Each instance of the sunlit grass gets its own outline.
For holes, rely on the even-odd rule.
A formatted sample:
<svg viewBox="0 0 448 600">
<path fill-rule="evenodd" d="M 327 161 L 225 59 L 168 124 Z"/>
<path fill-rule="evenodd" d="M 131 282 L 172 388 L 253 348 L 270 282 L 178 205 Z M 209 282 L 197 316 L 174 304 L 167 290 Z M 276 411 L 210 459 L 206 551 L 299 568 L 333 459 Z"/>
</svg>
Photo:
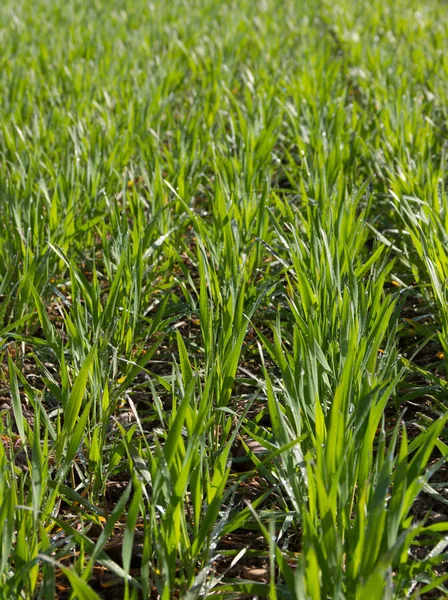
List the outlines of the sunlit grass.
<svg viewBox="0 0 448 600">
<path fill-rule="evenodd" d="M 446 172 L 448 84 L 448 7 L 443 2 L 338 0 L 334 2 L 176 0 L 170 1 L 3 0 L 0 9 L 0 469 L 0 598 L 162 598 L 367 599 L 445 597 L 448 537 L 447 499 L 448 231 Z"/>
</svg>

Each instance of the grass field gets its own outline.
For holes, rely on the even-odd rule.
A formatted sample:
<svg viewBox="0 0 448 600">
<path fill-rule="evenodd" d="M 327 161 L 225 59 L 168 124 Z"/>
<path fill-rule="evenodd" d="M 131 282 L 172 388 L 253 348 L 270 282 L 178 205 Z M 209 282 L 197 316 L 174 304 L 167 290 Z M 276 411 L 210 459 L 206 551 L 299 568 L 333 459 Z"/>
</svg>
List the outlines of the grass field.
<svg viewBox="0 0 448 600">
<path fill-rule="evenodd" d="M 2 0 L 0 13 L 0 600 L 67 598 L 80 600 L 238 598 L 369 600 L 448 597 L 448 192 L 446 173 L 448 142 L 448 5 L 441 0 L 154 0 Z"/>
</svg>

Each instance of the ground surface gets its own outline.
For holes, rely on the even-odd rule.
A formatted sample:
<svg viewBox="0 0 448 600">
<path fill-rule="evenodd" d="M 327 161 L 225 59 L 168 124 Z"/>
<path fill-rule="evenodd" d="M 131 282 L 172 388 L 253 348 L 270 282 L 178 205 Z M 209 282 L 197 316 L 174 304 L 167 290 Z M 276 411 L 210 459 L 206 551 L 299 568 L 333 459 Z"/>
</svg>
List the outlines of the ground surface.
<svg viewBox="0 0 448 600">
<path fill-rule="evenodd" d="M 271 598 L 325 599 L 444 598 L 447 594 L 448 527 L 447 418 L 448 402 L 448 214 L 446 168 L 448 141 L 448 4 L 435 0 L 173 1 L 122 0 L 3 0 L 0 9 L 0 422 L 0 599 Z"/>
</svg>

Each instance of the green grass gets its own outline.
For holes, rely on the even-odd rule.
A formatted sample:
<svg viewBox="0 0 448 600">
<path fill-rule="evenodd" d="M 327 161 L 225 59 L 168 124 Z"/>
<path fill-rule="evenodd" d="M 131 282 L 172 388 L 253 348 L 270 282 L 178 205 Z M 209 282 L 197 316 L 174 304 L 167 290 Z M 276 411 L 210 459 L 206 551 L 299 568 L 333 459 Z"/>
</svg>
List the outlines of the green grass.
<svg viewBox="0 0 448 600">
<path fill-rule="evenodd" d="M 25 599 L 243 598 L 364 600 L 448 597 L 448 500 L 448 206 L 446 168 L 448 141 L 448 5 L 441 0 L 311 0 L 297 1 L 133 0 L 2 0 L 0 16 L 0 600 Z"/>
</svg>

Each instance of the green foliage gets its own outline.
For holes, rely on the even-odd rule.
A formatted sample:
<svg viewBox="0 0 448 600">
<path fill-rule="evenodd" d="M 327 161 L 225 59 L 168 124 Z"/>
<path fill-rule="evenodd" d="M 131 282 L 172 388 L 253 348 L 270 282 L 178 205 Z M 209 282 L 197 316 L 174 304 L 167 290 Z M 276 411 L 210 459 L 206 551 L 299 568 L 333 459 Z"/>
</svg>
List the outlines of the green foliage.
<svg viewBox="0 0 448 600">
<path fill-rule="evenodd" d="M 448 215 L 446 173 L 448 70 L 446 5 L 437 0 L 352 0 L 320 1 L 111 0 L 3 0 L 0 11 L 0 341 L 0 599 L 99 598 L 113 585 L 124 598 L 180 598 L 368 599 L 447 596 L 446 478 L 448 398 Z"/>
</svg>

